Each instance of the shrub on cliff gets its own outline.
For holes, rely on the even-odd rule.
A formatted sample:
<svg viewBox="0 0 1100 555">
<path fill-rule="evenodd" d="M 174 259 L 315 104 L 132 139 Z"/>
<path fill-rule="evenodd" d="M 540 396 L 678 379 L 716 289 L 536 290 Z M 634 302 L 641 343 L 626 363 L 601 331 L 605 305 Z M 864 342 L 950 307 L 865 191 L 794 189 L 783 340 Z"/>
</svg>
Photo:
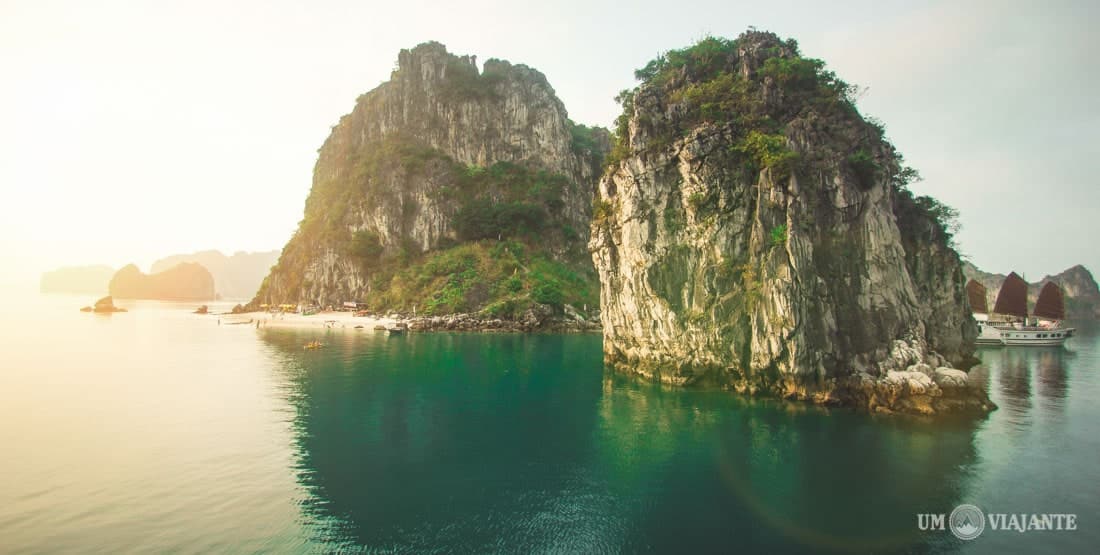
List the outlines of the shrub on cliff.
<svg viewBox="0 0 1100 555">
<path fill-rule="evenodd" d="M 786 41 L 763 52 L 765 59 L 755 75 L 744 76 L 732 62 L 738 59 L 743 40 L 706 37 L 690 47 L 665 52 L 634 73 L 640 83 L 639 87 L 621 92 L 615 99 L 623 106 L 623 114 L 616 121 L 615 159 L 620 159 L 628 148 L 628 122 L 633 113 L 634 96 L 643 88 L 662 92 L 676 107 L 676 122 L 664 129 L 658 130 L 655 143 L 660 146 L 667 144 L 666 139 L 677 136 L 702 123 L 736 123 L 747 133 L 755 131 L 769 136 L 783 130 L 776 116 L 783 116 L 783 106 L 766 103 L 768 82 L 775 83 L 788 97 L 786 106 L 821 105 L 827 107 L 839 106 L 854 111 L 853 100 L 854 87 L 841 80 L 820 60 L 801 57 L 796 41 Z"/>
<path fill-rule="evenodd" d="M 491 72 L 479 73 L 477 67 L 471 63 L 455 57 L 447 61 L 446 78 L 443 82 L 443 93 L 453 99 L 471 98 L 476 99 L 495 98 L 497 94 L 495 87 L 503 81 L 502 75 Z"/>
<path fill-rule="evenodd" d="M 382 254 L 384 250 L 379 236 L 375 231 L 363 230 L 355 233 L 353 236 L 351 248 L 352 254 L 365 263 L 372 263 L 377 261 Z"/>
<path fill-rule="evenodd" d="M 374 309 L 391 308 L 410 311 L 416 306 L 419 312 L 431 315 L 478 311 L 479 307 L 494 317 L 511 317 L 519 315 L 534 303 L 549 305 L 559 310 L 564 304 L 598 306 L 598 284 L 591 273 L 579 272 L 573 263 L 552 258 L 543 251 L 536 238 L 529 238 L 527 243 L 516 240 L 481 240 L 427 253 L 375 274 L 375 286 L 362 300 Z"/>
</svg>

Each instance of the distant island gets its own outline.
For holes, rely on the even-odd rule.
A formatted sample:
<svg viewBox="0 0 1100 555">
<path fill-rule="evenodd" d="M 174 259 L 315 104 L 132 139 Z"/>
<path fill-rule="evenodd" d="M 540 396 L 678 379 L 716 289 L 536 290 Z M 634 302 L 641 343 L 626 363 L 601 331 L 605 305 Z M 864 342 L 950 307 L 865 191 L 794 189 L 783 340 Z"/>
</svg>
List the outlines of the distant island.
<svg viewBox="0 0 1100 555">
<path fill-rule="evenodd" d="M 136 265 L 130 264 L 119 270 L 111 279 L 109 285 L 109 292 L 112 297 L 125 299 L 143 299 L 193 301 L 211 300 L 215 298 L 214 279 L 210 272 L 198 263 L 181 263 L 165 271 L 146 275 Z"/>
<path fill-rule="evenodd" d="M 214 295 L 198 297 L 205 300 L 214 298 L 241 299 L 251 298 L 258 290 L 264 278 L 278 259 L 280 251 L 276 250 L 271 251 L 251 252 L 238 251 L 229 257 L 216 250 L 207 250 L 186 254 L 177 254 L 162 258 L 153 263 L 150 273 L 154 275 L 164 273 L 183 263 L 200 264 L 213 278 Z M 40 280 L 40 291 L 44 293 L 66 293 L 102 295 L 108 293 L 109 285 L 116 273 L 114 269 L 106 265 L 90 265 L 59 268 L 42 274 Z M 137 266 L 131 265 L 134 271 L 126 270 L 125 275 L 133 276 L 134 272 L 141 273 Z M 118 298 L 162 298 L 158 297 L 133 297 L 115 294 Z"/>
<path fill-rule="evenodd" d="M 172 255 L 154 262 L 151 268 L 152 273 L 164 272 L 184 262 L 201 264 L 213 275 L 215 294 L 226 299 L 250 299 L 258 291 L 264 278 L 278 259 L 280 251 L 247 252 L 239 251 L 228 257 L 215 249 L 185 254 Z"/>
<path fill-rule="evenodd" d="M 1038 281 L 1029 284 L 1029 304 L 1034 305 L 1039 292 L 1046 283 L 1053 282 L 1061 287 L 1065 296 L 1066 319 L 1071 320 L 1100 320 L 1100 288 L 1089 270 L 1081 265 L 1076 265 L 1058 274 L 1045 276 Z M 981 270 L 971 263 L 967 262 L 962 266 L 966 278 L 976 280 L 987 289 L 987 304 L 991 307 L 1006 277 L 1006 274 L 990 273 Z"/>
<path fill-rule="evenodd" d="M 40 280 L 40 291 L 44 293 L 68 293 L 101 295 L 107 292 L 109 282 L 114 273 L 114 269 L 105 265 L 81 266 L 63 267 L 53 271 L 43 273 Z"/>
</svg>

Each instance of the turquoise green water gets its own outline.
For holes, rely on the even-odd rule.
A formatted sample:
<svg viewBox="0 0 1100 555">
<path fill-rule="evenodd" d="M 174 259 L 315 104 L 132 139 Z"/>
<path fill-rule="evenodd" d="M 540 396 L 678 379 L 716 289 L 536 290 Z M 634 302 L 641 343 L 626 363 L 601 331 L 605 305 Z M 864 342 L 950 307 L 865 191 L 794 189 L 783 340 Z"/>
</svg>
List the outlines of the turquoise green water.
<svg viewBox="0 0 1100 555">
<path fill-rule="evenodd" d="M 371 332 L 270 330 L 217 325 L 215 318 L 190 315 L 183 304 L 138 303 L 130 313 L 100 316 L 76 312 L 87 298 L 31 296 L 4 328 L 4 365 L 0 373 L 0 552 L 582 552 L 795 552 L 818 551 L 931 552 L 1087 552 L 1100 542 L 1099 499 L 1100 333 L 1088 329 L 1066 349 L 994 349 L 980 351 L 984 364 L 973 372 L 1002 408 L 983 421 L 924 422 L 772 401 L 749 401 L 721 392 L 668 389 L 603 372 L 598 336 L 430 334 L 389 337 Z M 1073 532 L 987 532 L 967 543 L 944 531 L 919 531 L 916 513 L 948 513 L 959 503 L 974 503 L 988 512 L 1076 512 L 1079 529 Z M 318 337 L 328 345 L 321 351 L 304 351 L 301 345 Z"/>
</svg>

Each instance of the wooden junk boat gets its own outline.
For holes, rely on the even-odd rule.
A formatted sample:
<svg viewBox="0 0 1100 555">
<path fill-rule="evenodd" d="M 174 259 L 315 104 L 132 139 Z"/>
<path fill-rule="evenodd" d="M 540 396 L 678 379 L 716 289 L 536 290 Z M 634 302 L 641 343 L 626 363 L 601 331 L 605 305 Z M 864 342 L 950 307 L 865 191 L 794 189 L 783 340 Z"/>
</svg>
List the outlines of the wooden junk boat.
<svg viewBox="0 0 1100 555">
<path fill-rule="evenodd" d="M 975 343 L 982 345 L 1032 346 L 1059 346 L 1074 335 L 1075 329 L 1062 325 L 1065 314 L 1064 294 L 1057 284 L 1048 281 L 1042 288 L 1032 311 L 1028 313 L 1028 283 L 1013 271 L 1005 280 L 997 296 L 992 313 L 988 311 L 986 288 L 976 280 L 970 280 L 966 287 L 969 301 L 979 326 L 979 335 Z"/>
</svg>

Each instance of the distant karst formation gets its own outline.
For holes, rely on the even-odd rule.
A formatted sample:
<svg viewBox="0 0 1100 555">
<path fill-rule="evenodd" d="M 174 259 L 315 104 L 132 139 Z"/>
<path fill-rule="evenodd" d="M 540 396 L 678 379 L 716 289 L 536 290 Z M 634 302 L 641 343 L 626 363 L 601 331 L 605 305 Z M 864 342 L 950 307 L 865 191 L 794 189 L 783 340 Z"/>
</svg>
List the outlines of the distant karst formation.
<svg viewBox="0 0 1100 555">
<path fill-rule="evenodd" d="M 147 275 L 140 271 L 137 266 L 130 264 L 119 270 L 111 279 L 109 285 L 109 292 L 112 297 L 125 299 L 143 299 L 189 301 L 211 300 L 215 298 L 214 279 L 208 270 L 198 263 L 181 263 L 165 271 Z"/>
<path fill-rule="evenodd" d="M 65 267 L 52 271 L 43 273 L 40 280 L 40 291 L 46 293 L 68 293 L 101 295 L 107 292 L 109 282 L 115 271 L 110 267 L 102 265 L 92 265 L 88 266 Z"/>
<path fill-rule="evenodd" d="M 599 183 L 590 243 L 602 286 L 601 307 L 606 361 L 618 369 L 673 384 L 712 383 L 748 393 L 864 406 L 873 410 L 927 413 L 991 410 L 983 391 L 967 386 L 967 373 L 945 367 L 968 362 L 977 328 L 968 310 L 960 259 L 950 244 L 948 209 L 931 198 L 914 196 L 906 186 L 916 177 L 885 137 L 882 125 L 862 119 L 853 102 L 852 89 L 816 60 L 802 57 L 796 43 L 765 32 L 749 31 L 734 40 L 708 38 L 687 49 L 670 51 L 635 73 L 642 84 L 619 95 L 623 106 L 609 168 Z"/>
<path fill-rule="evenodd" d="M 152 273 L 163 272 L 183 262 L 189 262 L 201 264 L 213 275 L 216 295 L 224 299 L 250 299 L 256 294 L 264 278 L 278 259 L 279 251 L 253 252 L 238 252 L 229 257 L 216 250 L 208 250 L 187 254 L 174 255 L 155 261 L 151 268 Z"/>
<path fill-rule="evenodd" d="M 595 308 L 599 294 L 591 259 L 586 250 L 593 191 L 609 141 L 607 131 L 574 124 L 544 75 L 532 68 L 490 58 L 481 72 L 472 57 L 452 55 L 440 43 L 427 43 L 401 52 L 390 80 L 360 97 L 351 113 L 342 117 L 320 150 L 302 221 L 250 306 L 266 303 L 314 303 L 322 306 L 357 300 L 375 309 L 430 315 L 476 312 L 496 318 L 538 318 L 548 310 Z"/>
<path fill-rule="evenodd" d="M 1036 282 L 1030 283 L 1028 289 L 1028 306 L 1034 307 L 1040 291 L 1049 281 L 1060 286 L 1064 295 L 1067 320 L 1076 321 L 1100 319 L 1100 288 L 1089 270 L 1081 265 L 1076 265 L 1058 274 L 1046 276 Z M 992 307 L 1002 285 L 1007 275 L 984 272 L 968 262 L 962 267 L 967 279 L 973 279 L 985 286 L 988 307 Z"/>
</svg>

